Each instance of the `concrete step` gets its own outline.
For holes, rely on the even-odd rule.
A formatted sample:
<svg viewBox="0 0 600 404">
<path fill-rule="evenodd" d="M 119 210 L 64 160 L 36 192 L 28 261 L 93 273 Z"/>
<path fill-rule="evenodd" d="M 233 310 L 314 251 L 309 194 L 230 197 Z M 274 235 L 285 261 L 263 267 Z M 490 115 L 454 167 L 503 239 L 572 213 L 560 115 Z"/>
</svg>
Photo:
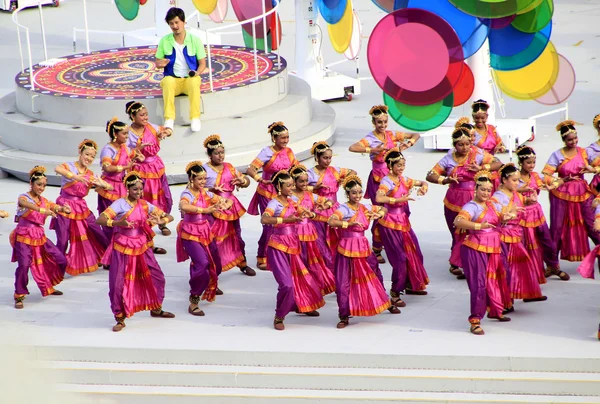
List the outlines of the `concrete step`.
<svg viewBox="0 0 600 404">
<path fill-rule="evenodd" d="M 440 393 L 405 391 L 384 392 L 352 390 L 346 391 L 333 390 L 283 389 L 210 388 L 188 387 L 85 385 L 63 384 L 58 386 L 59 391 L 74 393 L 78 396 L 96 399 L 111 399 L 117 404 L 162 404 L 166 402 L 173 404 L 195 404 L 199 402 L 206 402 L 212 404 L 242 404 L 283 403 L 305 404 L 322 403 L 349 403 L 376 404 L 384 402 L 423 403 L 480 403 L 493 404 L 558 403 L 598 404 L 598 396 L 588 396 L 519 395 L 452 393 Z"/>
<path fill-rule="evenodd" d="M 427 392 L 518 394 L 551 395 L 579 395 L 600 396 L 600 374 L 588 373 L 524 372 L 435 370 L 417 369 L 313 368 L 254 366 L 176 365 L 151 364 L 103 363 L 68 362 L 53 361 L 43 363 L 42 367 L 51 375 L 74 384 L 202 387 L 245 388 L 273 388 L 327 390 L 404 391 Z"/>
</svg>

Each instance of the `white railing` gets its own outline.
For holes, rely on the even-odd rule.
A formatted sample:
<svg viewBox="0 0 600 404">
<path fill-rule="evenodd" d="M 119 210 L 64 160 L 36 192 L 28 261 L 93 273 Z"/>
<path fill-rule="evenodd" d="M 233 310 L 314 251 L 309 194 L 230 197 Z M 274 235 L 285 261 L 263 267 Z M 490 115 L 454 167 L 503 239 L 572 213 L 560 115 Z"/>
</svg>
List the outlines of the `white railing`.
<svg viewBox="0 0 600 404">
<path fill-rule="evenodd" d="M 263 1 L 261 1 L 262 5 L 262 14 L 258 16 L 242 21 L 224 26 L 205 30 L 207 41 L 207 55 L 209 76 L 210 90 L 212 93 L 214 91 L 212 70 L 211 53 L 211 47 L 209 39 L 209 32 L 214 32 L 223 30 L 238 26 L 243 30 L 243 25 L 250 23 L 252 24 L 253 47 L 254 59 L 255 81 L 258 81 L 258 56 L 256 32 L 256 25 L 258 21 L 262 19 L 263 23 L 263 39 L 265 51 L 266 52 L 268 48 L 266 18 L 275 12 L 275 32 L 270 34 L 275 36 L 274 37 L 277 44 L 277 66 L 281 66 L 280 54 L 279 33 L 282 29 L 279 25 L 279 12 L 280 0 L 277 0 L 277 4 L 272 9 L 267 12 Z"/>
</svg>

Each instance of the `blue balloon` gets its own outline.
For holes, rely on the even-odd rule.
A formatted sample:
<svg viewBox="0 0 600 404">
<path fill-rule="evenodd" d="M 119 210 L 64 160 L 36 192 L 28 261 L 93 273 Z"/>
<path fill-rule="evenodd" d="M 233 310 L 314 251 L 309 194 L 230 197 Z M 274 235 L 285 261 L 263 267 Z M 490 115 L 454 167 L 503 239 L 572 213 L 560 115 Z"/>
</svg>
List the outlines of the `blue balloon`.
<svg viewBox="0 0 600 404">
<path fill-rule="evenodd" d="M 542 30 L 535 33 L 525 34 L 529 37 L 524 37 L 514 32 L 524 33 L 511 26 L 497 30 L 493 30 L 490 36 L 490 66 L 496 70 L 508 71 L 520 69 L 534 62 L 543 53 L 549 42 L 553 25 L 549 23 Z M 494 35 L 496 31 L 506 31 L 506 37 Z M 525 43 L 519 43 L 521 39 Z"/>
<path fill-rule="evenodd" d="M 321 15 L 328 24 L 335 24 L 340 21 L 345 11 L 348 0 L 318 0 L 317 4 Z"/>
<path fill-rule="evenodd" d="M 461 42 L 465 59 L 471 56 L 479 50 L 487 38 L 490 30 L 488 26 L 478 18 L 465 13 L 457 8 L 447 0 L 395 0 L 394 5 L 395 10 L 403 8 L 420 8 L 434 13 L 446 20 L 450 26 L 454 29 Z"/>
</svg>

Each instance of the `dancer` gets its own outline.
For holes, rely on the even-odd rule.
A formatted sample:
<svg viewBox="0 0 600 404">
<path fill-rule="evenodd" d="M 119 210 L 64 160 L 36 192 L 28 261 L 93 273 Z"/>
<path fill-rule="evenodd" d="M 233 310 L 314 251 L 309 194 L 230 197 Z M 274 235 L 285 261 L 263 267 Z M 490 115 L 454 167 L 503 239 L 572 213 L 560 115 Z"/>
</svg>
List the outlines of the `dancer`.
<svg viewBox="0 0 600 404">
<path fill-rule="evenodd" d="M 181 194 L 179 208 L 183 215 L 183 219 L 177 227 L 177 262 L 184 262 L 191 257 L 190 270 L 190 292 L 188 312 L 195 316 L 204 316 L 204 312 L 198 306 L 200 299 L 210 302 L 214 301 L 217 290 L 218 278 L 221 262 L 218 256 L 226 251 L 217 250 L 217 246 L 213 241 L 214 235 L 211 229 L 211 215 L 231 208 L 233 202 L 205 190 L 207 179 L 207 174 L 200 161 L 194 161 L 185 166 L 189 181 L 187 188 Z"/>
<path fill-rule="evenodd" d="M 465 279 L 460 262 L 460 247 L 458 247 L 463 236 L 456 234 L 454 226 L 456 215 L 461 211 L 462 207 L 473 198 L 475 185 L 474 174 L 481 170 L 496 171 L 501 167 L 502 163 L 488 153 L 472 146 L 469 130 L 465 128 L 459 127 L 453 131 L 452 136 L 453 149 L 444 157 L 428 172 L 426 180 L 432 183 L 449 186 L 444 199 L 444 217 L 452 239 L 451 250 L 455 253 L 451 255 L 449 272 L 459 279 Z"/>
<path fill-rule="evenodd" d="M 146 108 L 142 103 L 135 101 L 131 101 L 126 104 L 126 112 L 132 121 L 129 132 L 128 147 L 136 150 L 144 156 L 144 160 L 139 160 L 132 168 L 139 173 L 143 181 L 144 190 L 143 199 L 167 213 L 171 212 L 173 202 L 171 193 L 165 172 L 165 166 L 162 160 L 158 154 L 160 150 L 160 143 L 164 138 L 172 135 L 172 130 L 169 128 L 165 128 L 149 123 L 148 118 L 148 112 Z M 167 236 L 171 235 L 171 231 L 164 225 L 159 225 L 162 235 Z M 160 254 L 167 253 L 162 249 L 156 249 L 155 253 Z"/>
<path fill-rule="evenodd" d="M 303 313 L 309 316 L 320 316 L 316 310 L 325 304 L 322 295 L 320 286 L 317 281 L 307 269 L 301 258 L 300 242 L 297 229 L 297 224 L 307 217 L 313 217 L 314 213 L 299 206 L 291 198 L 294 185 L 291 177 L 287 171 L 279 171 L 272 177 L 271 181 L 277 193 L 275 198 L 269 202 L 261 218 L 261 223 L 265 226 L 270 225 L 275 227 L 269 237 L 266 250 L 268 268 L 272 271 L 278 286 L 277 302 L 273 326 L 277 330 L 285 330 L 284 324 L 285 316 L 294 309 L 298 313 Z"/>
<path fill-rule="evenodd" d="M 561 259 L 569 261 L 581 261 L 590 252 L 588 236 L 597 246 L 600 242 L 600 235 L 593 230 L 594 215 L 592 205 L 593 196 L 583 176 L 586 173 L 595 173 L 596 171 L 589 163 L 586 150 L 577 146 L 578 142 L 577 131 L 574 125 L 574 121 L 567 120 L 558 124 L 556 129 L 560 134 L 565 146 L 552 154 L 542 172 L 546 184 L 555 186 L 550 192 L 550 232 L 553 238 L 554 258 L 558 260 L 559 251 Z M 551 267 L 546 269 L 546 277 L 556 275 L 567 281 L 558 267 Z M 554 177 L 555 172 L 559 178 Z"/>
<path fill-rule="evenodd" d="M 350 316 L 374 316 L 386 310 L 393 314 L 400 314 L 400 309 L 391 303 L 386 294 L 377 258 L 370 248 L 368 240 L 363 234 L 369 225 L 369 221 L 381 219 L 387 211 L 384 207 L 375 205 L 370 209 L 360 203 L 363 197 L 362 182 L 358 176 L 348 176 L 342 183 L 349 202 L 340 205 L 338 210 L 331 216 L 328 223 L 333 227 L 341 228 L 340 237 L 335 262 L 335 270 L 336 290 L 339 318 L 337 328 L 345 328 L 349 323 Z"/>
<path fill-rule="evenodd" d="M 163 77 L 160 83 L 164 105 L 164 126 L 173 130 L 176 113 L 175 108 L 175 96 L 183 93 L 187 95 L 189 100 L 189 116 L 191 123 L 191 131 L 196 132 L 201 131 L 201 123 L 200 119 L 201 113 L 201 79 L 200 75 L 206 68 L 206 54 L 202 40 L 185 29 L 185 13 L 181 8 L 173 7 L 167 11 L 165 19 L 172 32 L 161 38 L 156 50 L 155 59 L 156 68 L 164 68 Z"/>
<path fill-rule="evenodd" d="M 372 164 L 372 169 L 369 175 L 366 193 L 366 197 L 371 200 L 373 205 L 377 205 L 376 198 L 377 191 L 382 178 L 388 174 L 388 169 L 383 158 L 384 154 L 391 149 L 397 147 L 402 151 L 414 146 L 421 136 L 415 133 L 392 132 L 387 130 L 388 124 L 388 107 L 384 105 L 376 105 L 370 109 L 369 114 L 372 118 L 372 123 L 375 129 L 358 142 L 350 146 L 349 151 L 357 153 L 365 153 L 369 154 Z M 379 223 L 374 220 L 372 229 L 373 237 L 373 251 L 377 258 L 379 263 L 386 263 L 385 259 L 381 254 L 383 247 L 380 237 L 379 230 Z"/>
<path fill-rule="evenodd" d="M 62 252 L 45 236 L 44 227 L 47 216 L 56 217 L 57 213 L 64 213 L 69 214 L 71 210 L 68 204 L 59 205 L 48 200 L 42 196 L 47 184 L 45 168 L 41 166 L 36 166 L 29 172 L 30 192 L 19 195 L 16 216 L 17 226 L 10 235 L 10 242 L 13 248 L 12 261 L 18 263 L 15 275 L 14 307 L 21 310 L 24 306 L 23 300 L 29 293 L 27 286 L 28 282 L 28 273 L 30 269 L 33 277 L 43 297 L 51 295 L 60 296 L 62 292 L 53 288 L 63 280 L 67 264 L 67 261 Z"/>
<path fill-rule="evenodd" d="M 151 227 L 157 224 L 166 224 L 173 221 L 173 217 L 150 203 L 142 199 L 144 186 L 141 174 L 133 171 L 125 176 L 123 180 L 127 190 L 127 196 L 112 203 L 98 218 L 97 224 L 115 228 L 112 241 L 103 258 L 104 263 L 110 263 L 109 282 L 109 296 L 116 323 L 112 330 L 119 333 L 125 326 L 125 318 L 129 318 L 136 312 L 150 310 L 151 317 L 174 318 L 174 314 L 162 310 L 162 305 L 165 293 L 165 277 L 152 251 L 154 233 Z"/>
<path fill-rule="evenodd" d="M 61 205 L 68 204 L 71 210 L 68 214 L 60 213 L 52 219 L 50 228 L 56 230 L 57 242 L 57 247 L 67 258 L 66 272 L 72 276 L 96 271 L 98 267 L 103 254 L 108 245 L 108 240 L 100 227 L 96 223 L 96 217 L 90 210 L 84 198 L 92 187 L 109 191 L 113 189 L 111 185 L 99 178 L 88 168 L 95 158 L 98 146 L 93 140 L 86 139 L 79 144 L 79 161 L 58 165 L 54 171 L 62 177 L 60 195 L 57 199 L 57 204 Z"/>
<path fill-rule="evenodd" d="M 317 206 L 315 212 L 317 215 L 313 222 L 318 234 L 319 239 L 326 241 L 331 251 L 330 258 L 333 258 L 337 249 L 337 244 L 339 237 L 337 229 L 332 229 L 327 225 L 327 221 L 339 206 L 337 199 L 337 193 L 339 189 L 339 184 L 349 175 L 356 175 L 356 171 L 346 168 L 340 168 L 331 166 L 332 156 L 332 149 L 324 140 L 313 144 L 311 148 L 311 153 L 316 161 L 316 165 L 308 170 L 308 189 L 320 196 L 332 201 L 333 203 L 330 209 L 320 210 Z M 333 269 L 333 262 L 329 263 L 326 261 L 328 267 Z"/>
<path fill-rule="evenodd" d="M 234 189 L 245 188 L 249 186 L 250 180 L 229 163 L 225 162 L 225 153 L 224 144 L 220 141 L 220 136 L 215 134 L 205 138 L 204 146 L 210 159 L 208 163 L 203 166 L 207 174 L 206 186 L 209 190 L 217 195 L 232 201 L 232 207 L 222 211 L 218 210 L 213 213 L 215 219 L 212 228 L 219 254 L 222 271 L 227 271 L 236 266 L 247 276 L 256 276 L 255 270 L 247 265 L 245 250 L 245 243 L 242 238 L 241 234 L 240 217 L 245 214 L 246 210 L 239 200 L 233 194 Z"/>
<path fill-rule="evenodd" d="M 98 198 L 98 214 L 102 213 L 108 206 L 116 200 L 126 196 L 126 190 L 122 180 L 127 171 L 131 170 L 135 160 L 143 161 L 144 157 L 141 153 L 129 149 L 126 144 L 129 136 L 129 129 L 125 123 L 119 121 L 115 116 L 114 118 L 107 122 L 106 131 L 109 134 L 111 141 L 102 148 L 100 155 L 102 174 L 101 178 L 105 182 L 111 185 L 112 189 L 97 188 Z M 108 227 L 102 228 L 107 240 L 112 237 L 113 229 Z"/>
<path fill-rule="evenodd" d="M 330 250 L 326 242 L 326 239 L 321 237 L 317 231 L 314 223 L 317 217 L 315 210 L 318 209 L 322 212 L 331 208 L 333 202 L 323 197 L 320 197 L 308 191 L 308 174 L 306 168 L 302 165 L 296 165 L 290 169 L 290 174 L 294 182 L 294 187 L 291 198 L 300 208 L 315 213 L 313 219 L 305 218 L 295 226 L 296 228 L 300 243 L 302 260 L 313 277 L 317 281 L 323 295 L 329 294 L 335 292 L 335 281 L 333 273 L 333 262 Z"/>
<path fill-rule="evenodd" d="M 503 223 L 499 230 L 502 244 L 503 258 L 506 260 L 508 279 L 512 299 L 522 299 L 526 302 L 545 301 L 547 297 L 543 296 L 540 288 L 537 269 L 534 262 L 530 257 L 523 241 L 524 230 L 520 223 L 524 219 L 525 205 L 537 202 L 537 194 L 526 197 L 516 191 L 519 187 L 520 173 L 514 164 L 509 163 L 502 166 L 499 173 L 501 184 L 498 190 L 493 194 L 492 201 L 498 204 L 505 210 L 516 210 L 516 216 Z"/>
<path fill-rule="evenodd" d="M 271 177 L 276 173 L 282 170 L 288 170 L 298 162 L 292 150 L 287 147 L 289 140 L 289 131 L 283 122 L 275 122 L 268 126 L 268 133 L 270 134 L 273 145 L 262 149 L 258 155 L 252 162 L 247 169 L 246 174 L 253 178 L 258 184 L 256 191 L 248 207 L 248 213 L 251 215 L 256 215 L 264 213 L 268 203 L 277 196 L 277 192 L 274 187 L 271 181 Z M 257 255 L 257 268 L 261 270 L 267 270 L 266 257 L 266 248 L 269 237 L 272 230 L 271 226 L 263 225 L 261 236 L 259 240 Z M 262 177 L 258 172 L 262 167 Z"/>
<path fill-rule="evenodd" d="M 377 202 L 383 204 L 388 212 L 378 221 L 381 225 L 381 233 L 385 249 L 393 269 L 392 274 L 392 286 L 390 292 L 392 303 L 397 306 L 403 307 L 407 304 L 399 297 L 404 293 L 416 295 L 427 295 L 426 286 L 429 282 L 428 276 L 423 264 L 423 257 L 418 240 L 403 206 L 414 199 L 409 195 L 414 186 L 418 188 L 417 195 L 422 196 L 428 192 L 428 186 L 426 182 L 411 179 L 403 176 L 406 164 L 404 156 L 396 149 L 392 149 L 385 154 L 384 159 L 390 172 L 381 181 L 377 195 Z"/>
<path fill-rule="evenodd" d="M 539 284 L 546 283 L 544 263 L 551 269 L 558 269 L 558 274 L 561 279 L 569 280 L 569 275 L 564 272 L 559 270 L 559 261 L 554 255 L 554 250 L 553 243 L 545 216 L 541 205 L 538 201 L 525 205 L 525 211 L 522 215 L 520 223 L 524 230 L 523 238 L 525 246 L 536 269 Z M 539 196 L 540 190 L 544 189 L 549 190 L 553 189 L 553 185 L 545 185 L 542 179 L 538 173 L 534 171 L 536 163 L 536 154 L 533 148 L 526 146 L 520 146 L 516 152 L 521 169 L 520 174 L 519 187 L 517 191 L 526 197 Z"/>
<path fill-rule="evenodd" d="M 590 190 L 593 194 L 597 196 L 598 192 L 596 189 L 598 184 L 600 184 L 600 139 L 591 144 L 586 148 L 586 152 L 591 166 L 596 168 L 596 172 L 590 184 Z M 593 122 L 593 126 L 596 131 L 598 136 L 600 136 L 600 113 L 594 117 Z"/>
<path fill-rule="evenodd" d="M 468 286 L 470 291 L 470 332 L 476 335 L 485 335 L 481 322 L 487 310 L 489 318 L 505 322 L 510 321 L 509 317 L 503 315 L 504 308 L 512 305 L 504 261 L 501 256 L 501 247 L 500 234 L 496 228 L 504 220 L 516 217 L 516 212 L 512 211 L 502 214 L 500 205 L 490 200 L 492 188 L 492 182 L 490 172 L 482 171 L 475 175 L 476 186 L 474 199 L 463 206 L 462 210 L 457 215 L 454 222 L 457 228 L 467 230 L 468 234 L 465 238 L 461 247 L 461 254 Z"/>
<path fill-rule="evenodd" d="M 486 101 L 480 99 L 472 103 L 472 116 L 475 123 L 475 140 L 474 145 L 493 155 L 497 153 L 502 153 L 506 152 L 506 148 L 496 130 L 495 126 L 487 123 L 488 115 L 488 110 L 490 106 Z"/>
</svg>

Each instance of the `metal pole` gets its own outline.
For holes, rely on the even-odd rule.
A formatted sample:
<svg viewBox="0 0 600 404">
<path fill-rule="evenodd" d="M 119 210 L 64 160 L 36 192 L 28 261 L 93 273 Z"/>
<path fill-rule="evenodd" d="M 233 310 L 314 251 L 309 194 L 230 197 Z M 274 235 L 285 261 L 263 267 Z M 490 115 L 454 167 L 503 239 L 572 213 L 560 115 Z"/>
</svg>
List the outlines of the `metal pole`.
<svg viewBox="0 0 600 404">
<path fill-rule="evenodd" d="M 255 78 L 257 82 L 258 80 L 258 76 L 257 55 L 257 48 L 256 27 L 256 21 L 252 21 L 252 34 L 253 38 L 254 54 L 254 58 Z M 266 37 L 265 39 L 265 45 L 266 43 Z"/>
<path fill-rule="evenodd" d="M 206 32 L 207 44 L 207 51 L 208 65 L 209 75 L 210 91 L 214 93 L 213 82 L 212 68 L 211 55 L 211 50 L 210 43 L 208 39 L 208 30 L 204 32 Z"/>
<path fill-rule="evenodd" d="M 24 73 L 25 71 L 24 59 L 23 54 L 21 37 L 20 30 L 21 29 L 18 24 L 18 11 L 16 11 L 15 14 L 15 21 L 17 24 L 17 31 L 18 39 L 19 51 L 21 62 L 21 72 Z"/>
<path fill-rule="evenodd" d="M 277 0 L 277 6 L 276 4 L 277 9 L 275 13 L 275 40 L 277 44 L 277 63 L 279 68 L 281 66 L 280 55 L 280 47 L 279 34 L 281 27 L 280 29 L 279 20 L 279 12 L 278 7 L 279 9 L 280 0 Z"/>
<path fill-rule="evenodd" d="M 84 18 L 85 31 L 86 49 L 88 54 L 90 53 L 89 32 L 88 22 L 87 7 L 87 0 L 83 0 Z"/>
<path fill-rule="evenodd" d="M 43 16 L 41 0 L 38 0 L 38 7 L 40 19 L 41 31 L 43 44 L 44 56 L 44 60 L 48 60 L 47 46 L 45 34 L 45 29 Z"/>
<path fill-rule="evenodd" d="M 266 14 L 265 0 L 261 0 L 262 12 L 263 29 L 264 49 L 265 53 L 268 52 L 267 37 L 267 31 L 266 18 L 265 14 Z"/>
<path fill-rule="evenodd" d="M 77 42 L 76 33 L 76 28 L 73 28 L 73 52 L 76 53 L 76 40 Z"/>
<path fill-rule="evenodd" d="M 29 64 L 29 71 L 31 86 L 31 91 L 35 91 L 35 86 L 33 74 L 32 56 L 31 51 L 31 45 L 30 40 L 29 29 L 26 29 L 26 37 L 28 50 Z"/>
</svg>

